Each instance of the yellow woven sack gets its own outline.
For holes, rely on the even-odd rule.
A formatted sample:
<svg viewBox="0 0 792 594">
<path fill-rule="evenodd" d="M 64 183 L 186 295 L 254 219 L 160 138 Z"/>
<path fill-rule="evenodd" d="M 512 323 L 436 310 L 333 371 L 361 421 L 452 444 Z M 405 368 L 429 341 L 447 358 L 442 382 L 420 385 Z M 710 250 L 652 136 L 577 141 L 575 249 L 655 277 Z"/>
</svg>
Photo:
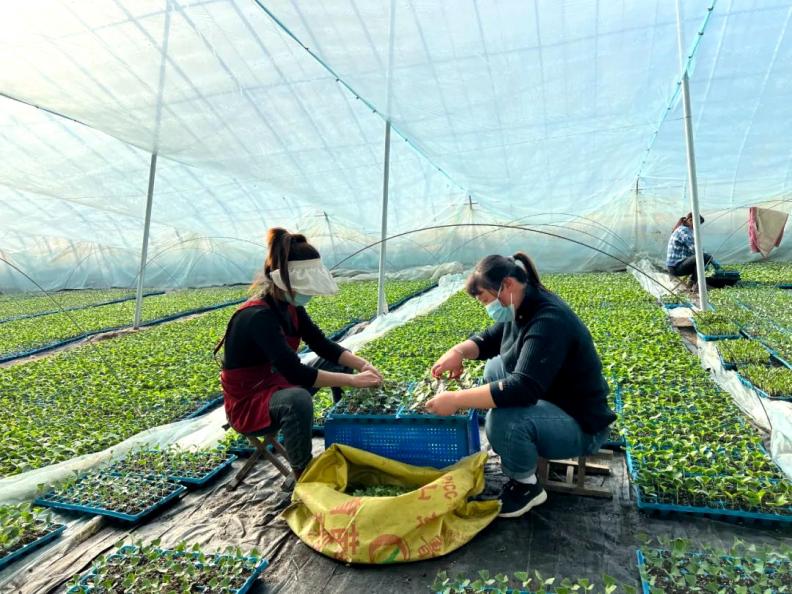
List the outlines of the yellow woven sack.
<svg viewBox="0 0 792 594">
<path fill-rule="evenodd" d="M 296 484 L 291 504 L 283 513 L 283 517 L 301 540 L 316 551 L 344 562 L 372 564 L 415 561 L 442 556 L 464 545 L 496 518 L 500 507 L 498 501 L 470 502 L 467 498 L 480 494 L 484 487 L 484 468 L 486 453 L 474 454 L 445 469 L 439 470 L 405 464 L 345 445 L 334 444 L 312 462 Z M 345 493 L 350 488 L 389 485 L 416 488 L 409 492 L 395 497 L 354 497 Z"/>
</svg>

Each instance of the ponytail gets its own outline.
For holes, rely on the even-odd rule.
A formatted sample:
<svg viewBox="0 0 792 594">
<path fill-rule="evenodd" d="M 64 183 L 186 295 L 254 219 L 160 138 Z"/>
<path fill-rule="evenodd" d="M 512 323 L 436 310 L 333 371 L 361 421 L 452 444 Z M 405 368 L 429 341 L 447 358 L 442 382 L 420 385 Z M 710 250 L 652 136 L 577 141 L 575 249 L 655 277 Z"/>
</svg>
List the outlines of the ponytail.
<svg viewBox="0 0 792 594">
<path fill-rule="evenodd" d="M 528 255 L 523 252 L 517 252 L 512 257 L 515 263 L 519 263 L 522 265 L 522 269 L 526 274 L 526 281 L 520 281 L 522 282 L 526 282 L 531 285 L 538 288 L 543 288 L 538 271 L 534 263 Z"/>
<path fill-rule="evenodd" d="M 258 274 L 251 287 L 251 292 L 262 298 L 271 295 L 277 299 L 283 299 L 284 292 L 273 284 L 271 275 L 274 270 L 279 270 L 281 278 L 289 293 L 293 293 L 289 277 L 288 262 L 318 258 L 320 254 L 307 240 L 303 234 L 293 234 L 283 228 L 276 227 L 268 230 L 266 237 L 266 241 L 268 245 L 268 251 L 263 270 Z"/>
<path fill-rule="evenodd" d="M 468 294 L 474 297 L 480 294 L 482 290 L 497 292 L 505 278 L 510 277 L 515 278 L 518 282 L 544 289 L 533 261 L 524 252 L 517 252 L 513 257 L 506 257 L 499 255 L 490 255 L 481 260 L 466 282 L 466 290 Z"/>
</svg>

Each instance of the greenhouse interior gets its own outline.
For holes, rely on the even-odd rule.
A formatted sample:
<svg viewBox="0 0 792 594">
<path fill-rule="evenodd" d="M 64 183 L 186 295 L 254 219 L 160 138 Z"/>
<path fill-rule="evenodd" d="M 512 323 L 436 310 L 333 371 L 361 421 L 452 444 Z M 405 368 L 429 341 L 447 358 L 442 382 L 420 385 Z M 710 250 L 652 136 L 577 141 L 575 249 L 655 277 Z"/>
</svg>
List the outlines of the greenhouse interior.
<svg viewBox="0 0 792 594">
<path fill-rule="evenodd" d="M 30 0 L 0 7 L 0 428 L 0 593 L 316 593 L 792 593 L 792 236 L 792 2 L 785 0 Z"/>
</svg>

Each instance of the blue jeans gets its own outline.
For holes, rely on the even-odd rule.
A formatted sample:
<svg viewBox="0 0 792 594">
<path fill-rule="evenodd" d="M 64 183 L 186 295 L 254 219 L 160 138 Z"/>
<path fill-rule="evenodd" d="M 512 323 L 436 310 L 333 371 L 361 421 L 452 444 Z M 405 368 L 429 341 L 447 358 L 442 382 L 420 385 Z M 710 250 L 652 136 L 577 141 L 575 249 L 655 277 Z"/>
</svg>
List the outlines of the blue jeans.
<svg viewBox="0 0 792 594">
<path fill-rule="evenodd" d="M 536 473 L 537 458 L 556 459 L 575 457 L 595 453 L 608 438 L 609 427 L 594 435 L 584 433 L 576 420 L 557 406 L 545 400 L 539 400 L 534 406 L 521 407 L 494 408 L 487 413 L 485 427 L 487 437 L 493 449 L 501 458 L 502 470 L 508 477 L 518 480 L 527 479 Z M 485 381 L 490 382 L 506 378 L 506 373 L 499 355 L 487 362 L 484 372 Z"/>
</svg>

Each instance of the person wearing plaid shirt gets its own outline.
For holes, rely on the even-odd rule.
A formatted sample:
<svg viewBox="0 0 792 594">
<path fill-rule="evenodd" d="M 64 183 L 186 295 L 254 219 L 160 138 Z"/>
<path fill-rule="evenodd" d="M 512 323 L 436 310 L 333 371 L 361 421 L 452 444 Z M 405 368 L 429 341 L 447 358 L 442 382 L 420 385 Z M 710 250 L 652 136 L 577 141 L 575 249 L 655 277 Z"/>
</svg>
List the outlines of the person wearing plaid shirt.
<svg viewBox="0 0 792 594">
<path fill-rule="evenodd" d="M 677 277 L 690 275 L 690 286 L 696 286 L 697 278 L 694 237 L 692 229 L 692 213 L 688 213 L 688 215 L 679 219 L 668 242 L 666 264 L 669 271 L 672 275 Z M 705 266 L 713 260 L 710 254 L 704 253 Z M 703 225 L 704 219 L 701 215 L 699 220 Z"/>
</svg>

